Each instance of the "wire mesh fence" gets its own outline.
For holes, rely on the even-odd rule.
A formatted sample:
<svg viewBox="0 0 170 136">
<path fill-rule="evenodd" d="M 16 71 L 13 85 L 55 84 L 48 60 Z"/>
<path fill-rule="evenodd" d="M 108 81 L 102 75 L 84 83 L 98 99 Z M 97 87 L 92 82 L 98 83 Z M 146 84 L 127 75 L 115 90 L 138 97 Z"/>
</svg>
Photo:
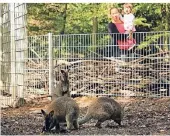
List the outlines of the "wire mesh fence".
<svg viewBox="0 0 170 136">
<path fill-rule="evenodd" d="M 24 3 L 1 3 L 0 6 L 0 72 L 0 101 L 1 99 L 0 105 L 4 104 L 9 105 L 14 101 L 17 96 L 19 97 L 23 97 L 24 96 L 23 91 L 24 83 L 23 85 L 24 73 L 24 49 L 25 49 L 27 45 L 26 32 L 26 4 Z"/>
<path fill-rule="evenodd" d="M 25 80 L 26 84 L 24 85 L 31 87 L 35 94 L 40 93 L 48 93 L 48 88 L 50 80 L 52 80 L 52 84 L 54 85 L 58 82 L 54 82 L 60 80 L 60 69 L 70 69 L 69 75 L 70 85 L 70 90 L 72 95 L 91 95 L 89 96 L 96 95 L 125 96 L 135 96 L 156 97 L 160 97 L 169 96 L 169 77 L 170 79 L 169 70 L 170 59 L 169 52 L 169 32 L 153 32 L 149 33 L 135 33 L 134 36 L 136 40 L 136 46 L 130 50 L 120 50 L 118 45 L 113 45 L 115 39 L 111 38 L 110 34 L 92 34 L 70 35 L 52 35 L 52 47 L 49 47 L 48 40 L 48 36 L 41 36 L 37 37 L 40 42 L 33 45 L 33 39 L 27 41 L 31 42 L 29 47 L 30 58 L 28 56 L 29 64 L 29 68 L 24 71 L 30 71 L 26 73 L 31 77 L 29 82 Z M 49 78 L 49 48 L 53 49 L 52 50 L 53 74 L 53 79 Z M 118 33 L 113 35 L 118 37 Z M 35 50 L 30 51 L 33 47 Z M 53 89 L 55 90 L 55 86 Z"/>
<path fill-rule="evenodd" d="M 47 77 L 48 77 L 49 70 L 49 66 L 48 49 L 49 48 L 48 43 L 48 36 L 32 36 L 28 37 L 28 47 L 25 52 L 27 57 L 25 59 L 25 64 L 24 85 L 26 86 L 24 86 L 27 94 L 33 94 L 44 93 L 44 92 L 47 87 L 47 86 L 46 82 L 48 81 Z M 48 93 L 47 91 L 46 93 Z"/>
<path fill-rule="evenodd" d="M 135 44 L 134 47 L 128 50 L 126 47 L 126 43 L 122 43 L 119 45 L 115 44 L 118 40 L 124 40 L 126 37 L 120 34 L 110 34 L 106 33 L 100 34 L 83 34 L 53 35 L 51 34 L 39 36 L 30 36 L 26 38 L 27 46 L 22 47 L 24 54 L 24 64 L 23 68 L 24 72 L 23 77 L 23 91 L 24 97 L 28 97 L 31 95 L 37 95 L 48 94 L 55 90 L 55 86 L 60 79 L 60 69 L 70 69 L 69 73 L 70 91 L 72 96 L 83 96 L 88 95 L 92 96 L 101 95 L 118 96 L 122 97 L 129 96 L 156 97 L 164 97 L 169 96 L 170 86 L 170 47 L 170 32 L 149 32 L 147 33 L 134 33 Z M 11 60 L 8 60 L 9 64 L 11 64 Z M 5 65 L 5 61 L 3 61 L 3 65 Z"/>
</svg>

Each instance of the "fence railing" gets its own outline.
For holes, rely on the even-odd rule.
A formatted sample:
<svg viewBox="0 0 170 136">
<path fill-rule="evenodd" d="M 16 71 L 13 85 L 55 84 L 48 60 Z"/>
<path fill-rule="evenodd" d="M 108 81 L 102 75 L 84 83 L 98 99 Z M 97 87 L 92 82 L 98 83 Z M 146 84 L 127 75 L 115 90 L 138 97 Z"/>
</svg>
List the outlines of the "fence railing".
<svg viewBox="0 0 170 136">
<path fill-rule="evenodd" d="M 72 95 L 100 95 L 123 96 L 134 96 L 157 97 L 162 97 L 169 96 L 170 86 L 170 36 L 170 32 L 151 32 L 143 33 L 134 33 L 133 37 L 136 41 L 136 45 L 130 50 L 120 50 L 116 40 L 123 40 L 127 39 L 127 35 L 113 34 L 104 33 L 102 34 L 83 34 L 53 35 L 51 34 L 39 36 L 31 36 L 27 37 L 27 46 L 24 50 L 24 90 L 23 88 L 24 98 L 30 95 L 46 94 L 51 93 L 52 90 L 55 90 L 55 85 L 60 78 L 60 69 L 70 68 L 69 76 L 70 84 L 70 90 Z M 2 64 L 5 68 L 5 61 L 12 62 L 2 57 Z M 10 74 L 4 71 L 1 73 L 10 76 Z M 4 91 L 9 92 L 7 88 Z"/>
</svg>

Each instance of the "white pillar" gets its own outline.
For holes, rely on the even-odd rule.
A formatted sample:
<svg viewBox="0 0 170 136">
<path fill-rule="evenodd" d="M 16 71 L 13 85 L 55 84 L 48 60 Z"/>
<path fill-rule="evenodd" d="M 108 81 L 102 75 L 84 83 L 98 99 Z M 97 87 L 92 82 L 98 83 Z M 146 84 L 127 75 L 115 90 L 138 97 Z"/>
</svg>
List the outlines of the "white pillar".
<svg viewBox="0 0 170 136">
<path fill-rule="evenodd" d="M 15 28 L 18 28 L 15 31 L 15 46 L 16 53 L 15 51 L 16 57 L 16 83 L 17 89 L 16 87 L 17 95 L 18 97 L 23 98 L 24 96 L 24 52 L 26 51 L 24 51 L 27 45 L 25 44 L 27 44 L 26 40 L 27 36 L 25 28 L 26 22 L 25 13 L 26 15 L 26 9 L 25 4 L 21 3 L 22 4 L 16 3 L 15 4 Z M 21 25 L 18 25 L 19 24 Z"/>
<path fill-rule="evenodd" d="M 48 33 L 48 38 L 49 52 L 49 95 L 52 95 L 53 87 L 53 81 L 54 83 L 53 76 L 53 46 L 52 37 L 52 33 Z"/>
<path fill-rule="evenodd" d="M 2 5 L 0 2 L 0 83 L 2 80 Z M 1 88 L 1 85 L 0 87 Z M 2 89 L 0 89 L 0 90 L 1 90 Z"/>
<path fill-rule="evenodd" d="M 11 26 L 10 33 L 10 45 L 11 51 L 10 49 L 11 53 L 11 62 L 8 63 L 11 63 L 11 78 L 10 93 L 11 93 L 13 98 L 17 97 L 16 96 L 16 66 L 15 64 L 16 60 L 16 56 L 15 51 L 16 53 L 15 41 L 15 37 L 13 36 L 15 36 L 14 19 L 15 15 L 14 17 L 15 13 L 14 15 L 14 10 L 15 6 L 14 8 L 14 3 L 11 3 L 9 4 L 10 8 L 10 28 Z"/>
</svg>

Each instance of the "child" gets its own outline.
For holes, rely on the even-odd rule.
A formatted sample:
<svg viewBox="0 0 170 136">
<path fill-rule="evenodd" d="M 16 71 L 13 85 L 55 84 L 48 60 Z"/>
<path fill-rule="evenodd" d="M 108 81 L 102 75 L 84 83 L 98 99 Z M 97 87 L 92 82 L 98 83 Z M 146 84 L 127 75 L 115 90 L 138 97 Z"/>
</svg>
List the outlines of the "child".
<svg viewBox="0 0 170 136">
<path fill-rule="evenodd" d="M 134 24 L 134 21 L 135 17 L 132 13 L 132 4 L 126 3 L 123 5 L 124 10 L 123 8 L 124 16 L 124 18 L 123 18 L 125 33 L 127 33 L 129 34 L 129 36 L 130 41 L 133 37 L 132 36 L 134 31 L 136 31 Z"/>
<path fill-rule="evenodd" d="M 124 23 L 124 25 L 125 33 L 129 34 L 128 40 L 129 38 L 128 42 L 132 44 L 132 46 L 127 50 L 131 50 L 136 44 L 135 44 L 136 42 L 133 38 L 133 32 L 136 31 L 134 24 L 134 21 L 135 17 L 132 13 L 132 4 L 126 3 L 123 5 L 124 10 L 123 8 L 123 11 L 124 17 L 120 17 L 120 18 Z"/>
</svg>

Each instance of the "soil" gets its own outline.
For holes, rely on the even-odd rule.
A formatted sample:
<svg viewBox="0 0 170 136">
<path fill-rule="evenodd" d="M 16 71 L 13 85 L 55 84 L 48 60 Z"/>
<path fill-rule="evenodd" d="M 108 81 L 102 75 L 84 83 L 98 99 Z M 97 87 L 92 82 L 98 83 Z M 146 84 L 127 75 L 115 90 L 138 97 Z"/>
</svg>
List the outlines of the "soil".
<svg viewBox="0 0 170 136">
<path fill-rule="evenodd" d="M 113 121 L 105 121 L 102 125 L 101 129 L 95 127 L 96 120 L 92 120 L 82 125 L 79 130 L 73 130 L 69 132 L 62 133 L 60 134 L 67 135 L 100 135 L 104 134 L 109 135 L 117 135 L 115 134 L 124 135 L 170 135 L 170 98 L 115 98 L 121 105 L 125 107 L 125 112 L 124 117 L 122 122 L 123 126 L 119 126 Z M 1 110 L 1 134 L 4 135 L 40 135 L 42 130 L 43 122 L 43 117 L 41 113 L 40 114 L 40 109 L 45 107 L 49 102 L 46 98 L 41 100 L 35 100 L 26 104 L 24 107 L 16 108 L 7 108 Z M 80 107 L 81 111 L 81 117 L 86 113 L 87 107 L 94 98 L 84 97 L 79 98 L 75 98 Z"/>
</svg>

